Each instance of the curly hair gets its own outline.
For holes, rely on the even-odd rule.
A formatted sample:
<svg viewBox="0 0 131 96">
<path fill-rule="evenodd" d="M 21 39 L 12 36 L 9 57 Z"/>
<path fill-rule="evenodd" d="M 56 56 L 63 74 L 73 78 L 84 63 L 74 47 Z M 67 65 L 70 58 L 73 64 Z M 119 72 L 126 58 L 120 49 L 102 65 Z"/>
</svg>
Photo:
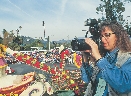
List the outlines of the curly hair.
<svg viewBox="0 0 131 96">
<path fill-rule="evenodd" d="M 117 38 L 116 45 L 117 48 L 118 46 L 119 50 L 121 50 L 123 52 L 131 52 L 131 44 L 130 37 L 127 33 L 123 26 L 119 23 L 115 21 L 104 21 L 104 22 L 100 24 L 99 28 L 99 32 L 104 31 L 105 31 L 106 26 L 107 27 L 110 28 L 111 31 L 114 32 Z"/>
</svg>

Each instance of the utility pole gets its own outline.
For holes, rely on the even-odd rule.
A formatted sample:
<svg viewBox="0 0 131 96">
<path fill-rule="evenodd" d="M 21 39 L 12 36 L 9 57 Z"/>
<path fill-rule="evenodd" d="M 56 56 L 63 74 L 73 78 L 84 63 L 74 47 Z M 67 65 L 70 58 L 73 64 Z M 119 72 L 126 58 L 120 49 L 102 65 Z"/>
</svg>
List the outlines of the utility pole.
<svg viewBox="0 0 131 96">
<path fill-rule="evenodd" d="M 50 39 L 48 35 L 48 47 L 50 51 Z"/>
<path fill-rule="evenodd" d="M 50 50 L 50 40 L 49 35 L 46 39 L 45 35 L 45 22 L 43 20 L 44 32 L 44 39 L 48 40 L 47 41 L 48 45 L 48 50 Z"/>
<path fill-rule="evenodd" d="M 43 20 L 44 31 L 44 35 L 43 39 L 45 39 L 45 28 L 44 24 L 45 24 Z"/>
</svg>

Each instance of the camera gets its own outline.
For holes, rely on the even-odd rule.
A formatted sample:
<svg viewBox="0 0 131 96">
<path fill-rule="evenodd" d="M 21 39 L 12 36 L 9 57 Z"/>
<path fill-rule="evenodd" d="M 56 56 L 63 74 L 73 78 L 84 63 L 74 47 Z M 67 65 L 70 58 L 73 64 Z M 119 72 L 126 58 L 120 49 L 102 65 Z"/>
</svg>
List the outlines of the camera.
<svg viewBox="0 0 131 96">
<path fill-rule="evenodd" d="M 92 19 L 91 18 L 87 19 L 84 23 L 86 24 L 83 25 L 88 26 L 93 26 L 98 24 L 98 21 L 96 19 Z"/>
<path fill-rule="evenodd" d="M 92 48 L 87 44 L 85 43 L 85 39 L 80 39 L 74 38 L 74 40 L 72 40 L 71 45 L 72 46 L 72 50 L 77 51 L 90 50 Z"/>
<path fill-rule="evenodd" d="M 97 36 L 99 32 L 98 33 L 99 26 L 98 25 L 98 21 L 95 19 L 87 19 L 85 22 L 85 26 L 90 26 L 89 28 L 89 32 L 92 34 L 90 35 Z"/>
<path fill-rule="evenodd" d="M 99 33 L 98 28 L 99 30 L 98 25 L 98 23 L 96 19 L 87 19 L 87 21 L 85 21 L 85 26 L 89 26 L 89 32 L 90 32 L 92 36 L 90 37 L 93 41 L 97 43 L 99 47 Z M 76 51 L 80 51 L 89 50 L 92 48 L 85 42 L 85 39 L 84 39 L 73 38 L 75 39 L 71 41 L 72 50 Z M 86 32 L 85 38 L 86 38 L 87 34 Z"/>
</svg>

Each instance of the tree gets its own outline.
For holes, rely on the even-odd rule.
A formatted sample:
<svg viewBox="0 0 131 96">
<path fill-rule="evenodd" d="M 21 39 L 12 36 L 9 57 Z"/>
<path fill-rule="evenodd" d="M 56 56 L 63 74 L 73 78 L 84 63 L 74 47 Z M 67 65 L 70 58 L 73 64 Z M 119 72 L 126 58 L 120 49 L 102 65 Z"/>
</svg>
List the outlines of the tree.
<svg viewBox="0 0 131 96">
<path fill-rule="evenodd" d="M 123 23 L 123 26 L 126 26 L 125 28 L 127 29 L 128 27 L 127 26 L 130 26 L 128 25 L 124 25 L 124 24 L 128 24 L 124 22 L 126 22 L 124 18 L 123 17 L 122 13 L 125 11 L 125 7 L 124 6 L 126 2 L 130 3 L 131 1 L 131 0 L 122 0 L 124 1 L 120 0 L 100 0 L 103 2 L 99 5 L 100 6 L 96 8 L 97 12 L 95 13 L 100 14 L 101 12 L 103 16 L 105 13 L 105 18 L 104 19 L 111 21 L 119 21 L 122 25 Z M 103 20 L 103 17 L 100 19 Z M 131 34 L 130 32 L 127 33 Z"/>
<path fill-rule="evenodd" d="M 0 35 L 0 43 L 2 44 L 3 43 L 3 39 Z"/>
<path fill-rule="evenodd" d="M 9 40 L 8 41 L 9 34 L 4 28 L 3 30 L 3 44 L 7 46 L 8 46 Z"/>
<path fill-rule="evenodd" d="M 123 11 L 124 13 L 125 9 L 124 5 L 127 1 L 128 3 L 131 2 L 131 0 L 123 0 L 125 1 L 119 0 L 100 0 L 104 3 L 102 4 L 100 4 L 99 7 L 96 8 L 97 12 L 95 13 L 100 14 L 100 13 L 104 14 L 105 13 L 107 21 L 108 20 L 112 20 L 110 21 L 114 20 L 119 21 L 123 21 L 124 20 L 123 17 L 122 13 Z"/>
</svg>

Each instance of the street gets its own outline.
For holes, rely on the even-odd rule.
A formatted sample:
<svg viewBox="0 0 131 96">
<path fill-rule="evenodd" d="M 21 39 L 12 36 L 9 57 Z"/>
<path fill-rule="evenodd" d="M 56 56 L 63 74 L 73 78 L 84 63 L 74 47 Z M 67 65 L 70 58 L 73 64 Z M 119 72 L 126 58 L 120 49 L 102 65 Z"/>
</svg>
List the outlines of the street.
<svg viewBox="0 0 131 96">
<path fill-rule="evenodd" d="M 24 63 L 20 64 L 9 64 L 9 67 L 13 68 L 15 71 L 16 72 L 12 74 L 17 75 L 21 75 L 31 72 L 44 73 L 45 74 L 47 73 L 43 71 L 34 67 L 30 66 L 26 64 L 22 64 Z M 69 66 L 68 63 L 65 67 L 65 70 L 73 70 L 78 69 L 74 64 L 70 64 Z M 53 66 L 54 68 L 54 64 L 46 63 L 46 64 L 52 68 Z M 60 65 L 58 63 L 54 63 L 58 66 Z"/>
</svg>

